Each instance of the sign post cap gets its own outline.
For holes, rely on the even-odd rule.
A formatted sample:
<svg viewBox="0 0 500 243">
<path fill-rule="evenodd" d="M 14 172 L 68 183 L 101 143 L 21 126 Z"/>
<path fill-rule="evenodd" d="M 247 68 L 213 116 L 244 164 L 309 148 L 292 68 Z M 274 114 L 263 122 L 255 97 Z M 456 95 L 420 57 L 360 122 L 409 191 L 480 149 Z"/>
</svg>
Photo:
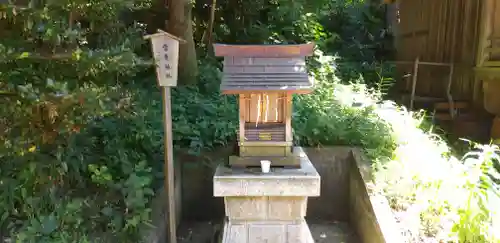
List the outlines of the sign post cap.
<svg viewBox="0 0 500 243">
<path fill-rule="evenodd" d="M 187 43 L 186 42 L 185 40 L 160 29 L 158 29 L 158 33 L 156 33 L 144 36 L 143 39 L 147 40 L 152 38 L 162 36 L 166 36 L 170 38 L 178 41 L 183 44 Z"/>
</svg>

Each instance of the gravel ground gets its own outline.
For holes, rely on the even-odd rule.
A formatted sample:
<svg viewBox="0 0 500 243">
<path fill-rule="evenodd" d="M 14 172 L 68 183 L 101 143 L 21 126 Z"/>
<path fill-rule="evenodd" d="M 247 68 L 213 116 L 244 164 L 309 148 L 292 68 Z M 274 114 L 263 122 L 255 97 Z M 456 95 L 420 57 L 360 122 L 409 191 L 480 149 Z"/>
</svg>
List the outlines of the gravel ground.
<svg viewBox="0 0 500 243">
<path fill-rule="evenodd" d="M 346 223 L 334 222 L 314 222 L 309 224 L 309 226 L 316 243 L 358 243 L 360 242 Z M 217 243 L 215 240 L 215 233 L 219 227 L 214 222 L 193 222 L 189 223 L 185 223 L 181 224 L 178 234 L 178 243 Z"/>
<path fill-rule="evenodd" d="M 320 222 L 318 223 L 314 222 L 309 225 L 310 229 L 312 233 L 315 243 L 359 243 L 359 241 L 354 233 L 346 223 L 336 222 L 326 223 L 328 222 Z"/>
</svg>

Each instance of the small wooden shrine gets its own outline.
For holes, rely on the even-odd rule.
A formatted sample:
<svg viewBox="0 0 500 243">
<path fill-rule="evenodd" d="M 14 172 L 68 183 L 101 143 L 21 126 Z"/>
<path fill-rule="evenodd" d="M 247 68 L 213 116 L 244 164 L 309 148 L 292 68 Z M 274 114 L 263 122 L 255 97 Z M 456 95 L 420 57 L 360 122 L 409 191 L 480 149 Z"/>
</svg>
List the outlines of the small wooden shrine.
<svg viewBox="0 0 500 243">
<path fill-rule="evenodd" d="M 239 122 L 238 141 L 239 155 L 229 157 L 229 166 L 260 166 L 260 160 L 271 160 L 271 166 L 285 166 L 296 167 L 300 166 L 299 156 L 293 153 L 293 139 L 291 123 L 292 115 L 292 95 L 312 92 L 314 82 L 307 72 L 304 58 L 313 54 L 314 43 L 296 45 L 236 45 L 214 44 L 215 56 L 224 56 L 224 65 L 221 89 L 224 94 L 235 94 L 239 96 Z"/>
</svg>

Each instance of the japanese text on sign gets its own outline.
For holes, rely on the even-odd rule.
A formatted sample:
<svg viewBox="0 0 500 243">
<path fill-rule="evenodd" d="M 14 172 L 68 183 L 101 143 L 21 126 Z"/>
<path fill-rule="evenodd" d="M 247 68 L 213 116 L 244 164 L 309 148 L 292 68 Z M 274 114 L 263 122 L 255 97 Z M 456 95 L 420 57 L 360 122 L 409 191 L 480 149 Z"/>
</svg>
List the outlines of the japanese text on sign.
<svg viewBox="0 0 500 243">
<path fill-rule="evenodd" d="M 153 50 L 155 55 L 154 55 L 157 66 L 156 68 L 158 81 L 161 86 L 176 86 L 177 82 L 178 70 L 178 58 L 179 44 L 177 40 L 169 38 L 168 36 L 158 36 L 152 38 Z"/>
</svg>

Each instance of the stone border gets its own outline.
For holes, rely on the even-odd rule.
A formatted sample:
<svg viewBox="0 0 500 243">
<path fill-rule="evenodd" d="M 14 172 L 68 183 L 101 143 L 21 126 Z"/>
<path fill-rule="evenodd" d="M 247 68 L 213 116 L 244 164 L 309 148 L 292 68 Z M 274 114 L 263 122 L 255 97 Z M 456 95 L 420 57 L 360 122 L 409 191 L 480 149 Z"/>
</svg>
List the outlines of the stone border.
<svg viewBox="0 0 500 243">
<path fill-rule="evenodd" d="M 351 151 L 351 165 L 349 171 L 349 213 L 351 225 L 357 232 L 362 243 L 399 243 L 404 242 L 401 235 L 392 211 L 386 198 L 373 192 L 374 183 L 372 176 L 372 169 L 371 165 L 361 149 L 354 147 Z"/>
<path fill-rule="evenodd" d="M 357 233 L 362 243 L 402 243 L 404 241 L 391 209 L 387 200 L 384 195 L 378 195 L 373 190 L 374 183 L 372 176 L 372 170 L 370 161 L 364 156 L 364 152 L 360 148 L 344 147 L 345 151 L 340 154 L 349 154 L 335 158 L 324 165 L 327 170 L 333 170 L 334 173 L 328 174 L 335 180 L 331 181 L 326 178 L 322 178 L 321 182 L 339 184 L 343 186 L 336 186 L 334 196 L 325 198 L 326 194 L 316 198 L 310 198 L 309 207 L 308 211 L 313 211 L 312 206 L 318 204 L 325 204 L 324 200 L 330 201 L 335 199 L 345 201 L 344 203 L 333 202 L 336 207 L 345 208 L 349 213 L 345 215 L 345 220 L 350 219 L 350 225 Z M 145 226 L 142 231 L 142 238 L 144 243 L 164 243 L 167 236 L 167 224 L 165 215 L 166 197 L 163 189 L 159 189 L 152 203 L 152 224 L 154 228 L 150 226 Z M 189 191 L 184 190 L 181 198 L 181 169 L 176 167 L 176 176 L 178 181 L 175 186 L 176 191 L 178 224 L 181 217 L 181 200 Z M 347 174 L 345 178 L 339 181 L 335 179 L 338 175 L 335 173 Z M 219 205 L 224 208 L 223 203 L 217 201 L 212 205 Z M 316 214 L 324 215 L 325 211 L 320 209 Z M 322 172 L 321 167 L 317 169 L 321 176 Z M 205 200 L 216 200 L 211 197 Z M 339 149 L 342 146 L 334 146 Z M 313 161 L 316 167 L 319 165 Z M 331 190 L 331 188 L 325 188 L 325 190 Z M 345 187 L 345 194 L 342 192 Z M 336 163 L 334 167 L 331 163 Z M 214 173 L 210 169 L 210 174 Z M 199 193 L 196 189 L 194 193 Z"/>
</svg>

